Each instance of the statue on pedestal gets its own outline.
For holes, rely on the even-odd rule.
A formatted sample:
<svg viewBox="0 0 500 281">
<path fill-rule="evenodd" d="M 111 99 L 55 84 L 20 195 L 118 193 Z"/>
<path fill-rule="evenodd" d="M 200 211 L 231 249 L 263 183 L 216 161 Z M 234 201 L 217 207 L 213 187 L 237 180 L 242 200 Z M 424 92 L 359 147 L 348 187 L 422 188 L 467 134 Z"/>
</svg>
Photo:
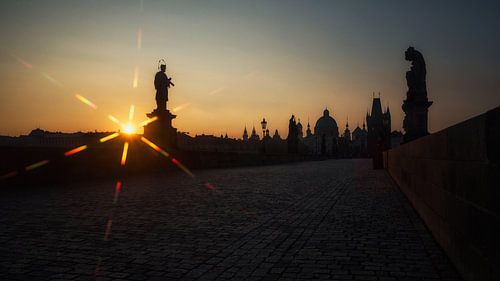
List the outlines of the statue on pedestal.
<svg viewBox="0 0 500 281">
<path fill-rule="evenodd" d="M 288 153 L 297 153 L 298 151 L 298 130 L 296 121 L 294 115 L 292 115 L 289 121 L 289 130 L 287 140 Z"/>
<path fill-rule="evenodd" d="M 402 106 L 405 116 L 403 123 L 403 127 L 405 131 L 404 142 L 408 142 L 423 136 L 428 135 L 428 108 L 433 104 L 429 100 L 428 102 L 426 84 L 426 65 L 422 54 L 410 46 L 405 53 L 405 60 L 409 61 L 412 63 L 410 71 L 406 72 L 406 77 L 408 88 L 407 97 Z"/>
<path fill-rule="evenodd" d="M 156 73 L 154 81 L 156 92 L 156 96 L 155 96 L 157 108 L 147 115 L 151 119 L 155 119 L 155 121 L 144 126 L 144 136 L 149 139 L 151 139 L 158 143 L 163 147 L 170 149 L 175 149 L 177 145 L 177 129 L 172 126 L 172 120 L 177 117 L 167 109 L 168 93 L 169 88 L 174 85 L 171 78 L 166 75 L 166 64 L 164 60 L 160 60 L 160 70 Z"/>
</svg>

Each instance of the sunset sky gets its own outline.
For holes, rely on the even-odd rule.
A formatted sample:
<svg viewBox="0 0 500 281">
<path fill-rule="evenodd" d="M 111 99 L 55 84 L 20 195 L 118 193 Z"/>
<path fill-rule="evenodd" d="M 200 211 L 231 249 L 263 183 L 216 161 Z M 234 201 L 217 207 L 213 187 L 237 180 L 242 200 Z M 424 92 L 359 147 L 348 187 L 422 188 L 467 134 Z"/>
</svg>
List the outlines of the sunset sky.
<svg viewBox="0 0 500 281">
<path fill-rule="evenodd" d="M 288 120 L 293 113 L 306 125 L 309 118 L 312 127 L 327 106 L 343 132 L 347 116 L 352 129 L 362 122 L 371 104 L 372 92 L 381 92 L 382 103 L 391 109 L 393 129 L 401 130 L 403 115 L 401 105 L 406 93 L 405 73 L 411 64 L 404 60 L 404 52 L 409 45 L 422 52 L 427 64 L 427 80 L 429 99 L 435 102 L 430 109 L 429 126 L 431 133 L 500 105 L 500 1 L 286 1 L 234 1 L 125 1 L 121 0 L 93 1 L 1 1 L 0 32 L 2 40 L 0 51 L 0 136 L 25 134 L 37 127 L 53 131 L 73 131 L 116 130 L 117 126 L 105 117 L 110 114 L 125 120 L 131 104 L 135 105 L 136 121 L 140 123 L 155 107 L 153 80 L 159 58 L 166 58 L 168 72 L 176 86 L 171 88 L 168 107 L 178 115 L 173 126 L 192 134 L 226 134 L 240 138 L 245 125 L 250 129 L 254 124 L 258 130 L 264 116 L 272 132 L 277 129 L 286 137 Z M 97 104 L 96 111 L 75 99 L 75 94 L 80 94 Z"/>
</svg>

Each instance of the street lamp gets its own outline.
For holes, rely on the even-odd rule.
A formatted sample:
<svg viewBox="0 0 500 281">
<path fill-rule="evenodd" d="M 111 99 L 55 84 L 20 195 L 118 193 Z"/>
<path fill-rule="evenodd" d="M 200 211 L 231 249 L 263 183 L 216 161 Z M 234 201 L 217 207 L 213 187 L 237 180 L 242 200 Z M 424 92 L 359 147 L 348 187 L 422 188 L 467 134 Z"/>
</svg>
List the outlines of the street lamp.
<svg viewBox="0 0 500 281">
<path fill-rule="evenodd" d="M 267 123 L 264 117 L 261 123 L 262 128 L 263 132 L 263 138 L 265 137 L 265 133 L 267 125 Z"/>
</svg>

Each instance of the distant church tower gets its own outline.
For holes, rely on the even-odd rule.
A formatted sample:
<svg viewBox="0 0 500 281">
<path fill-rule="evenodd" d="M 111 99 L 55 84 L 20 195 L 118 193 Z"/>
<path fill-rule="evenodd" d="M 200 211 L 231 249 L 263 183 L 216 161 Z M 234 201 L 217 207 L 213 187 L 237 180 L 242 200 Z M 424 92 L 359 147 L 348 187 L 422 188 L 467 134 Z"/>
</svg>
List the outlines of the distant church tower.
<svg viewBox="0 0 500 281">
<path fill-rule="evenodd" d="M 256 133 L 255 126 L 253 126 L 252 132 L 250 138 L 251 141 L 259 141 L 260 139 L 259 135 Z"/>
<path fill-rule="evenodd" d="M 245 126 L 243 134 L 243 139 L 244 141 L 248 141 L 248 134 L 246 126 Z"/>
<path fill-rule="evenodd" d="M 349 129 L 348 120 L 346 123 L 346 128 L 345 128 L 343 136 L 346 140 L 351 141 L 351 133 Z"/>
<path fill-rule="evenodd" d="M 388 106 L 385 114 L 382 110 L 381 102 L 380 97 L 376 98 L 374 96 L 372 103 L 371 115 L 367 113 L 366 120 L 368 129 L 367 136 L 367 143 L 368 155 L 373 158 L 374 162 L 374 169 L 384 168 L 383 167 L 382 151 L 389 149 L 391 146 L 390 138 L 391 128 L 391 119 L 390 112 Z"/>
<path fill-rule="evenodd" d="M 310 128 L 310 124 L 308 119 L 308 121 L 306 133 L 306 137 L 310 137 L 312 136 L 312 132 Z"/>
<path fill-rule="evenodd" d="M 426 67 L 424 59 L 421 53 L 410 46 L 405 53 L 405 59 L 412 63 L 410 71 L 406 72 L 406 78 L 408 87 L 407 96 L 403 103 L 402 108 L 405 113 L 405 117 L 403 123 L 403 127 L 405 131 L 403 139 L 404 142 L 408 142 L 429 134 L 428 129 L 428 109 L 433 103 L 427 99 L 426 78 Z"/>
<path fill-rule="evenodd" d="M 300 121 L 300 119 L 298 119 L 297 127 L 298 133 L 299 140 L 300 139 L 302 139 L 304 135 L 303 134 L 303 127 Z"/>
</svg>

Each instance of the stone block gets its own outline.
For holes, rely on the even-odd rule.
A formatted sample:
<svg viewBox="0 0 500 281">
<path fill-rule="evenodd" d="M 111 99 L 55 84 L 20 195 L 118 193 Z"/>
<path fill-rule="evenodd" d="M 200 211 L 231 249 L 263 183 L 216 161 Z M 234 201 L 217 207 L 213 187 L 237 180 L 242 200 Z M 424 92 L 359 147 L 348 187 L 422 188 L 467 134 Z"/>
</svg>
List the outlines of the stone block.
<svg viewBox="0 0 500 281">
<path fill-rule="evenodd" d="M 486 115 L 486 130 L 485 132 L 486 136 L 486 140 L 487 158 L 491 163 L 500 164 L 500 146 L 498 145 L 500 142 L 500 106 L 496 108 L 487 112 Z"/>
<path fill-rule="evenodd" d="M 423 145 L 423 153 L 421 157 L 432 159 L 447 159 L 448 153 L 448 137 L 447 132 L 448 131 L 444 130 L 433 134 L 425 138 L 425 142 Z"/>
<path fill-rule="evenodd" d="M 447 133 L 448 142 L 448 160 L 474 161 L 482 161 L 487 160 L 486 152 L 485 131 L 485 115 L 480 115 L 480 116 L 470 119 L 446 129 Z"/>
<path fill-rule="evenodd" d="M 487 193 L 489 197 L 488 205 L 484 206 L 486 208 L 498 217 L 500 216 L 500 166 L 495 164 L 491 164 L 489 165 L 482 165 L 483 173 L 485 177 L 485 183 L 484 181 L 485 186 L 483 188 L 487 190 Z"/>
<path fill-rule="evenodd" d="M 447 217 L 447 221 L 457 234 L 457 235 L 464 236 L 464 230 L 466 227 L 466 206 L 465 202 L 461 199 L 457 198 L 454 198 L 456 199 L 450 202 L 449 211 L 449 216 Z"/>
<path fill-rule="evenodd" d="M 475 162 L 465 161 L 461 162 L 457 165 L 458 168 L 456 174 L 450 176 L 456 177 L 455 195 L 460 198 L 464 198 L 465 201 L 470 201 L 472 198 L 476 204 L 484 200 L 482 193 L 488 193 L 485 191 L 481 191 L 481 186 L 484 185 L 483 164 L 480 162 Z"/>
<path fill-rule="evenodd" d="M 438 242 L 445 252 L 449 253 L 453 251 L 453 238 L 454 240 L 453 234 L 453 230 L 449 224 L 449 223 L 444 220 L 440 220 L 439 231 L 439 238 Z"/>
<path fill-rule="evenodd" d="M 465 280 L 478 281 L 494 281 L 493 277 L 491 274 L 491 269 L 485 261 L 484 258 L 477 250 L 470 246 L 464 245 L 465 247 L 462 253 L 462 258 L 464 262 L 463 264 L 462 273 Z"/>
</svg>

